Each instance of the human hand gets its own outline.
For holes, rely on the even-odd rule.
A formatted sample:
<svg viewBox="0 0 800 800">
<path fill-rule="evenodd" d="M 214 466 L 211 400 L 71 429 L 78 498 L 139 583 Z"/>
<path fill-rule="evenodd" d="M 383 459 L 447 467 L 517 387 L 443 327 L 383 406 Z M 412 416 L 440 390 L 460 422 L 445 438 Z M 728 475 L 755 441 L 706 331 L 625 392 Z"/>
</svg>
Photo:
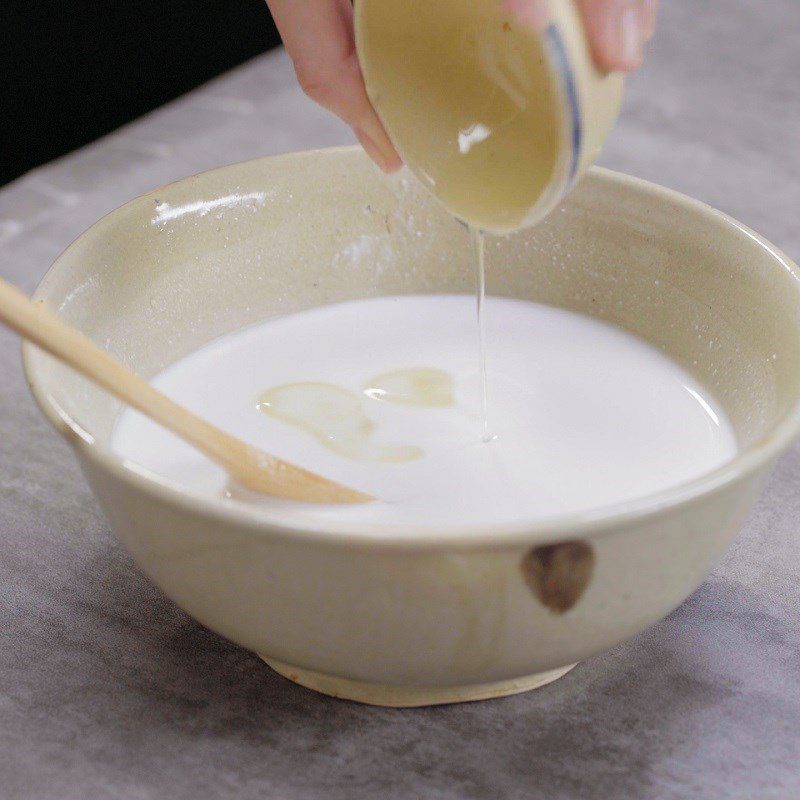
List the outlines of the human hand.
<svg viewBox="0 0 800 800">
<path fill-rule="evenodd" d="M 658 6 L 658 0 L 578 0 L 594 60 L 600 69 L 632 72 L 640 67 L 644 56 L 644 45 L 654 36 Z M 501 4 L 506 12 L 516 17 L 518 21 L 536 30 L 543 30 L 548 24 L 548 0 L 501 0 Z"/>
<path fill-rule="evenodd" d="M 368 155 L 384 172 L 394 172 L 402 166 L 402 162 L 369 101 L 357 57 L 353 27 L 352 0 L 266 0 L 293 64 L 300 84 L 309 97 L 334 113 L 351 126 Z M 595 61 L 601 69 L 628 72 L 637 70 L 642 63 L 644 46 L 654 34 L 658 0 L 578 0 Z M 521 23 L 536 30 L 543 30 L 548 21 L 548 0 L 498 0 L 506 11 Z"/>
</svg>

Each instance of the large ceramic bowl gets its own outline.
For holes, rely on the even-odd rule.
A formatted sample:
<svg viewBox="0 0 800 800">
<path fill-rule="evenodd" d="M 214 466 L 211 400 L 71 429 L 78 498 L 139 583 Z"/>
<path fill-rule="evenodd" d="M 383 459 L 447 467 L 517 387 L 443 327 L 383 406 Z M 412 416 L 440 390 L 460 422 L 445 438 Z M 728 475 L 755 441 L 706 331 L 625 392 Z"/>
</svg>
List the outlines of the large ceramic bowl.
<svg viewBox="0 0 800 800">
<path fill-rule="evenodd" d="M 711 474 L 637 501 L 546 522 L 468 528 L 396 528 L 301 522 L 290 507 L 271 510 L 191 493 L 136 467 L 108 447 L 119 404 L 31 346 L 24 349 L 26 371 L 35 396 L 50 421 L 67 438 L 120 540 L 163 591 L 201 623 L 258 654 L 291 679 L 332 694 L 382 704 L 409 705 L 496 696 L 540 685 L 660 619 L 694 590 L 734 536 L 775 459 L 798 432 L 800 416 L 800 286 L 797 268 L 760 237 L 719 212 L 663 188 L 607 171 L 593 170 L 541 227 L 490 242 L 489 289 L 492 294 L 549 303 L 614 323 L 660 347 L 713 391 L 733 422 L 740 449 L 736 458 Z M 357 150 L 348 148 L 271 157 L 198 175 L 134 200 L 94 225 L 59 258 L 35 295 L 134 369 L 148 376 L 216 337 L 272 315 L 355 298 L 400 293 L 471 292 L 474 278 L 468 235 L 408 176 L 384 177 Z"/>
</svg>

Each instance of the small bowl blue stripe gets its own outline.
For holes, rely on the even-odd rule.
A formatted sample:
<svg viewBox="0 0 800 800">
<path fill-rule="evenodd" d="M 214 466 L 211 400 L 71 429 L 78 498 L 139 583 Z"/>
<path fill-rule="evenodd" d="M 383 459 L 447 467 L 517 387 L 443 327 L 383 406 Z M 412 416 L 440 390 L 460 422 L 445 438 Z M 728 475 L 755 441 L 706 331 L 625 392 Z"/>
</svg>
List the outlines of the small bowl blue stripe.
<svg viewBox="0 0 800 800">
<path fill-rule="evenodd" d="M 569 183 L 575 178 L 579 161 L 583 136 L 582 119 L 578 97 L 575 76 L 568 58 L 562 36 L 555 25 L 550 25 L 545 34 L 547 45 L 554 65 L 561 77 L 568 107 L 572 121 L 572 155 L 569 178 Z"/>
</svg>

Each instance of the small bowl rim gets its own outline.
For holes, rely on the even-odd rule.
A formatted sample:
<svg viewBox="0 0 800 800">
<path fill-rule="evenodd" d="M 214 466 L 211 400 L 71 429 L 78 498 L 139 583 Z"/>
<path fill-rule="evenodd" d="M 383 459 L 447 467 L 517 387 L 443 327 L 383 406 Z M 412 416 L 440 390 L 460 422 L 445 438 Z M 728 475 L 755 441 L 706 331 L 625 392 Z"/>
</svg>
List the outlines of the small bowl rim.
<svg viewBox="0 0 800 800">
<path fill-rule="evenodd" d="M 98 441 L 65 411 L 38 381 L 35 363 L 41 352 L 30 342 L 22 342 L 22 358 L 25 377 L 34 399 L 48 421 L 71 443 L 80 456 L 120 481 L 127 482 L 153 499 L 195 514 L 265 535 L 338 546 L 399 549 L 406 551 L 497 549 L 570 539 L 594 539 L 635 523 L 645 522 L 667 510 L 675 510 L 757 472 L 786 449 L 800 432 L 800 398 L 759 442 L 740 452 L 728 462 L 689 481 L 647 495 L 574 514 L 501 523 L 497 525 L 421 525 L 344 522 L 299 518 L 296 510 L 279 507 L 256 506 L 196 492 L 132 462 Z M 667 200 L 722 224 L 745 236 L 762 248 L 800 284 L 800 268 L 779 249 L 744 224 L 705 203 L 649 181 L 595 165 L 588 172 L 595 177 Z M 356 145 L 283 153 L 230 164 L 188 176 L 130 200 L 99 219 L 78 237 L 60 254 L 38 284 L 32 298 L 38 300 L 67 253 L 102 222 L 133 204 L 160 194 L 169 186 L 189 183 L 196 179 L 246 164 L 312 156 L 333 157 L 360 150 Z"/>
</svg>

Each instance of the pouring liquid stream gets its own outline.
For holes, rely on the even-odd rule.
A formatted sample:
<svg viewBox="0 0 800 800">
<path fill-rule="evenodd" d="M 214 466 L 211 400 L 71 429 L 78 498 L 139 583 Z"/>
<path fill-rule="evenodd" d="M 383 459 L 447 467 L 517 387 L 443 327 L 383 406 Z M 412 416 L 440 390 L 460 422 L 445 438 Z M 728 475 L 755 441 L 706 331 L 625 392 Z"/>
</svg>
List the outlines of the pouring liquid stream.
<svg viewBox="0 0 800 800">
<path fill-rule="evenodd" d="M 481 427 L 481 438 L 484 443 L 492 442 L 497 436 L 490 433 L 488 417 L 488 392 L 485 311 L 486 286 L 485 263 L 485 236 L 482 230 L 468 225 L 474 248 L 474 254 L 476 277 L 476 307 L 478 338 L 478 370 L 480 401 Z"/>
</svg>

